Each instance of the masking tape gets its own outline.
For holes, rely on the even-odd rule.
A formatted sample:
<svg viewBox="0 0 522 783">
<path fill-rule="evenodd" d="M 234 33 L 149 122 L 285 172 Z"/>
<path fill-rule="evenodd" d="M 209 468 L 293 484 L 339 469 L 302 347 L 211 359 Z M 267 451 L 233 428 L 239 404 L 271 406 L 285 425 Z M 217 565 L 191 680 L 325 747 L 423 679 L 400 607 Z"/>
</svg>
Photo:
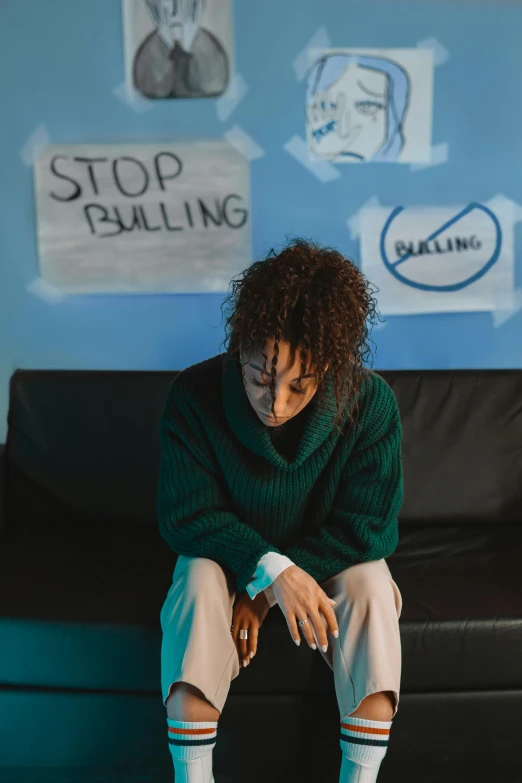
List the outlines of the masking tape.
<svg viewBox="0 0 522 783">
<path fill-rule="evenodd" d="M 57 304 L 67 297 L 67 296 L 54 286 L 50 284 L 42 278 L 36 276 L 26 287 L 26 291 L 50 304 Z"/>
<path fill-rule="evenodd" d="M 297 56 L 294 60 L 292 66 L 298 81 L 301 82 L 305 77 L 309 66 L 308 57 L 308 49 L 326 49 L 331 47 L 330 39 L 326 30 L 324 27 L 320 27 Z"/>
<path fill-rule="evenodd" d="M 265 152 L 240 126 L 236 125 L 224 133 L 224 138 L 246 158 L 250 161 L 263 157 Z"/>
<path fill-rule="evenodd" d="M 41 123 L 28 138 L 19 153 L 22 160 L 26 166 L 32 166 L 43 150 L 50 142 L 50 138 L 45 125 Z"/>
<path fill-rule="evenodd" d="M 446 141 L 431 147 L 431 160 L 426 162 L 410 164 L 409 169 L 412 173 L 447 163 L 449 155 L 449 145 Z"/>
<path fill-rule="evenodd" d="M 300 137 L 295 135 L 284 145 L 284 149 L 298 162 L 317 178 L 324 183 L 334 180 L 340 177 L 339 171 L 331 164 L 326 161 L 320 161 L 311 158 L 306 142 Z"/>
<path fill-rule="evenodd" d="M 216 102 L 217 115 L 221 122 L 225 122 L 243 99 L 248 91 L 248 87 L 244 79 L 241 74 L 236 73 L 230 83 L 226 91 Z"/>
<path fill-rule="evenodd" d="M 417 48 L 430 49 L 433 51 L 434 61 L 435 68 L 444 64 L 450 59 L 450 55 L 447 49 L 434 37 L 429 37 L 417 43 Z"/>
</svg>

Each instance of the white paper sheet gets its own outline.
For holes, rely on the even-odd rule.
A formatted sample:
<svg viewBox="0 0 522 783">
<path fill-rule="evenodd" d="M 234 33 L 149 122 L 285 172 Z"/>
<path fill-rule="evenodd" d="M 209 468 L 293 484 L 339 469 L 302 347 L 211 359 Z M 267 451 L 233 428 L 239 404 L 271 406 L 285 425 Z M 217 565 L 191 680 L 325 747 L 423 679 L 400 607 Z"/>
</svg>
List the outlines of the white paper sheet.
<svg viewBox="0 0 522 783">
<path fill-rule="evenodd" d="M 359 49 L 349 48 L 314 50 L 309 51 L 309 67 L 306 91 L 306 133 L 309 150 L 315 157 L 337 163 L 386 162 L 412 163 L 429 162 L 431 155 L 431 138 L 433 91 L 433 51 L 429 49 Z"/>
<path fill-rule="evenodd" d="M 123 0 L 123 25 L 126 79 L 128 86 L 146 98 L 153 99 L 199 97 L 211 97 L 221 95 L 225 92 L 233 75 L 233 45 L 231 0 Z"/>
<path fill-rule="evenodd" d="M 452 206 L 375 208 L 363 210 L 360 218 L 362 271 L 379 289 L 377 296 L 379 310 L 384 314 L 396 315 L 419 313 L 457 311 L 490 311 L 509 307 L 513 299 L 514 283 L 514 218 L 513 205 L 508 201 L 500 205 L 493 201 Z"/>
<path fill-rule="evenodd" d="M 221 141 L 134 145 L 52 145 L 46 148 L 35 163 L 36 207 L 41 277 L 64 292 L 72 293 L 139 292 L 195 292 L 226 291 L 231 278 L 251 263 L 249 184 L 249 164 L 247 159 L 227 142 Z"/>
</svg>

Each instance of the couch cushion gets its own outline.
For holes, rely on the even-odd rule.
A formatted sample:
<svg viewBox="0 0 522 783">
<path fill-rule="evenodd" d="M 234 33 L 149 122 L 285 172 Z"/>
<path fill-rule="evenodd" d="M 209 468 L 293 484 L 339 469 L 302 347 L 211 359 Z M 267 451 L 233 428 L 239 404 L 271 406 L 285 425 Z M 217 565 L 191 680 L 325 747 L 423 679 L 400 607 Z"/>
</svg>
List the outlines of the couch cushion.
<svg viewBox="0 0 522 783">
<path fill-rule="evenodd" d="M 158 615 L 171 582 L 176 557 L 153 529 L 131 529 L 124 534 L 81 527 L 56 526 L 45 529 L 27 526 L 19 532 L 8 531 L 0 541 L 0 684 L 31 685 L 124 691 L 159 691 L 161 633 Z M 522 526 L 402 526 L 399 548 L 387 561 L 404 600 L 400 622 L 403 651 L 402 691 L 522 688 L 519 652 L 522 647 L 522 593 L 519 576 Z M 292 641 L 282 614 L 277 605 L 268 615 L 259 637 L 259 651 L 252 663 L 232 682 L 231 693 L 327 693 L 333 690 L 333 676 L 321 656 L 304 645 L 298 649 Z"/>
<path fill-rule="evenodd" d="M 408 691 L 522 688 L 522 668 L 519 663 L 522 646 L 522 586 L 520 578 L 520 553 L 522 549 L 522 524 L 497 524 L 416 526 L 403 524 L 400 528 L 400 546 L 387 560 L 390 570 L 402 593 L 404 602 L 400 620 L 403 646 L 403 678 Z"/>
<path fill-rule="evenodd" d="M 159 676 L 160 608 L 170 584 L 176 556 L 154 530 L 130 529 L 125 532 L 83 527 L 50 526 L 44 529 L 27 526 L 22 530 L 8 530 L 0 541 L 0 683 L 6 683 L 95 689 L 152 690 L 156 688 Z"/>
</svg>

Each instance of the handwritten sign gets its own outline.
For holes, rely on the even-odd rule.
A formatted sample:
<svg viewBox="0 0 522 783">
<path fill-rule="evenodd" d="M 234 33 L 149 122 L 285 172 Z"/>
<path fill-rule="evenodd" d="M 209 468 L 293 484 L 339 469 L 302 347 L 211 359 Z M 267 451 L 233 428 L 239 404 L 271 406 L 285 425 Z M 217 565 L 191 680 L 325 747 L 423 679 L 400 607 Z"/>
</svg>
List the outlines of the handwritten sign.
<svg viewBox="0 0 522 783">
<path fill-rule="evenodd" d="M 474 203 L 452 207 L 392 208 L 368 208 L 361 213 L 361 240 L 362 270 L 379 289 L 378 302 L 381 313 L 398 314 L 452 311 L 473 311 L 496 310 L 510 305 L 514 291 L 513 212 L 510 202 L 492 203 Z"/>
<path fill-rule="evenodd" d="M 49 283 L 68 293 L 198 292 L 227 291 L 231 277 L 251 263 L 249 173 L 247 160 L 225 141 L 174 143 L 176 144 L 118 145 L 51 145 L 46 148 L 35 164 L 35 183 L 38 241 L 41 276 Z"/>
</svg>

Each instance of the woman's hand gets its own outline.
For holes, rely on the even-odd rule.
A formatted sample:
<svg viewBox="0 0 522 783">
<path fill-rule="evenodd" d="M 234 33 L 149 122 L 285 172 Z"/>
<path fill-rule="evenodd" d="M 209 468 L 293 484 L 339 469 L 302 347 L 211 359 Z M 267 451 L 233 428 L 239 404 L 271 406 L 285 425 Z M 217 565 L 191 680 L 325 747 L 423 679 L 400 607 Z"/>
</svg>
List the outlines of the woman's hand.
<svg viewBox="0 0 522 783">
<path fill-rule="evenodd" d="M 237 595 L 233 608 L 232 635 L 238 651 L 240 665 L 247 666 L 257 650 L 258 632 L 270 608 L 265 592 L 261 591 L 252 600 L 245 590 Z M 249 630 L 247 640 L 239 638 L 241 629 Z"/>
<path fill-rule="evenodd" d="M 335 613 L 332 607 L 335 603 L 309 574 L 297 566 L 293 565 L 285 569 L 272 584 L 275 596 L 284 615 L 291 635 L 296 644 L 300 645 L 300 638 L 297 624 L 299 620 L 309 619 L 301 628 L 304 637 L 313 649 L 317 649 L 314 638 L 313 631 L 321 648 L 326 652 L 328 641 L 325 627 L 320 612 L 325 617 L 329 631 L 337 638 L 338 634 L 338 626 Z"/>
</svg>

